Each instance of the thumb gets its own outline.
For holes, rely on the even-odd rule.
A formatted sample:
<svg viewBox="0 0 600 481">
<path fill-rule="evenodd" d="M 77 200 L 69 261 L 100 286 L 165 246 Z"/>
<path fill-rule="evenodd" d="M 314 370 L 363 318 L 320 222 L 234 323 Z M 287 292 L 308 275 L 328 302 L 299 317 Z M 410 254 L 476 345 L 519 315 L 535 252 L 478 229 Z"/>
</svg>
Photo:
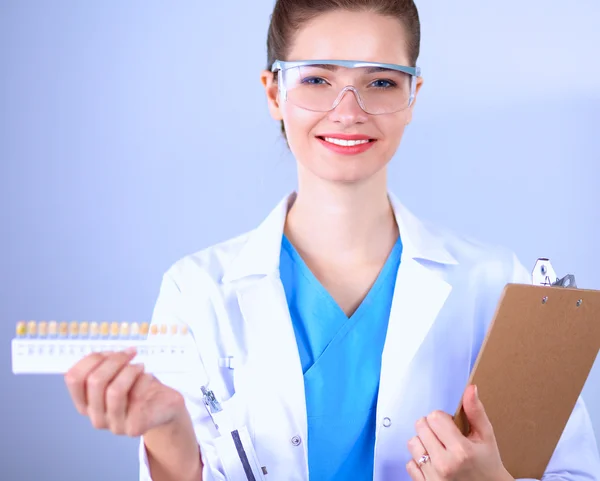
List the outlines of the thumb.
<svg viewBox="0 0 600 481">
<path fill-rule="evenodd" d="M 469 422 L 471 429 L 469 436 L 471 438 L 479 438 L 483 440 L 487 440 L 494 436 L 491 424 L 488 418 L 483 405 L 478 395 L 477 388 L 475 385 L 470 385 L 466 390 L 463 399 L 463 408 Z"/>
</svg>

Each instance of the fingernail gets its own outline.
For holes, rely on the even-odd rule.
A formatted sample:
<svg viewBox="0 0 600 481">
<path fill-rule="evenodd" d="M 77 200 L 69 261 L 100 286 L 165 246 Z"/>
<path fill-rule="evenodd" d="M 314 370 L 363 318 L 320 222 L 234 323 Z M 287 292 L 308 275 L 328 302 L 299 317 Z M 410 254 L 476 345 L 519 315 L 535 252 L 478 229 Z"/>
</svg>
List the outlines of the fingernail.
<svg viewBox="0 0 600 481">
<path fill-rule="evenodd" d="M 136 353 L 136 348 L 134 347 L 127 347 L 124 352 L 127 354 L 132 354 Z"/>
<path fill-rule="evenodd" d="M 478 389 L 476 385 L 475 384 L 474 389 L 475 398 L 478 402 L 480 400 L 479 397 L 478 393 Z"/>
</svg>

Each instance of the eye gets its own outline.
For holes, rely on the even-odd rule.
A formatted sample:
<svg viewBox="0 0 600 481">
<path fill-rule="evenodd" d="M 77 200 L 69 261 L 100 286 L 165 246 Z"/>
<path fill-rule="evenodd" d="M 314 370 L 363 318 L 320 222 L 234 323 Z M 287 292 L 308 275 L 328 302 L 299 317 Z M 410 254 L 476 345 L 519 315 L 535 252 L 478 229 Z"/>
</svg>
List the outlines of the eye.
<svg viewBox="0 0 600 481">
<path fill-rule="evenodd" d="M 385 89 L 391 88 L 396 86 L 396 83 L 390 80 L 384 79 L 380 79 L 373 81 L 371 85 L 376 88 Z"/>
<path fill-rule="evenodd" d="M 317 77 L 307 77 L 303 79 L 302 80 L 302 84 L 315 85 L 326 85 L 327 83 L 323 78 Z"/>
</svg>

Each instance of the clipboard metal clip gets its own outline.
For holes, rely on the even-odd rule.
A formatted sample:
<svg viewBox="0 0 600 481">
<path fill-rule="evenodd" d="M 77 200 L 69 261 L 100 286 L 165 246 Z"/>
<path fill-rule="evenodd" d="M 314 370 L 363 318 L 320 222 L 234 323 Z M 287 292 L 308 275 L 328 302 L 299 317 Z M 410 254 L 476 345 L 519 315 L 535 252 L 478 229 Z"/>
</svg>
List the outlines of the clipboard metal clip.
<svg viewBox="0 0 600 481">
<path fill-rule="evenodd" d="M 534 267 L 532 275 L 532 284 L 537 285 L 570 288 L 577 288 L 575 276 L 571 274 L 569 274 L 561 278 L 558 277 L 548 258 L 538 258 Z"/>
</svg>

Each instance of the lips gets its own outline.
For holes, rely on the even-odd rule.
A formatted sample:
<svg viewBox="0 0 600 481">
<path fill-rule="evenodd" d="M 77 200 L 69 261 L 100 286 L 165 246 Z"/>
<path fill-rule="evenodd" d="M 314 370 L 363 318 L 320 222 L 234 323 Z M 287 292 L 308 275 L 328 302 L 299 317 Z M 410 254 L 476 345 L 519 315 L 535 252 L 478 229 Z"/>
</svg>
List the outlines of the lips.
<svg viewBox="0 0 600 481">
<path fill-rule="evenodd" d="M 317 136 L 317 137 L 323 138 L 333 138 L 343 140 L 375 140 L 375 139 L 363 134 L 354 134 L 332 133 L 325 133 Z"/>
<path fill-rule="evenodd" d="M 317 140 L 325 147 L 334 152 L 347 155 L 354 155 L 362 153 L 370 149 L 376 141 L 375 139 L 363 134 L 335 134 L 325 134 L 317 136 Z"/>
</svg>

